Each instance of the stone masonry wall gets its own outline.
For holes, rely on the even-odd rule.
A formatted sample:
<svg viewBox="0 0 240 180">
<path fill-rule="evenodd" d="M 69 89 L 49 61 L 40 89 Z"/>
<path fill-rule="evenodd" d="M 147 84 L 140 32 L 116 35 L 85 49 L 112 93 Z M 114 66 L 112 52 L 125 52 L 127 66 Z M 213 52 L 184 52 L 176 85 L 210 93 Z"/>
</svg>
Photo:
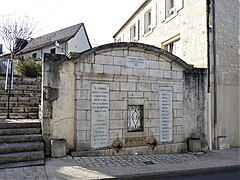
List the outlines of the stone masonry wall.
<svg viewBox="0 0 240 180">
<path fill-rule="evenodd" d="M 128 153 L 133 153 L 136 151 L 142 151 L 137 147 L 146 145 L 146 141 L 151 137 L 155 137 L 159 144 L 156 151 L 165 152 L 177 152 L 186 150 L 186 138 L 191 134 L 184 134 L 185 130 L 185 125 L 183 111 L 184 113 L 184 89 L 184 74 L 184 68 L 177 64 L 174 60 L 167 56 L 154 53 L 150 51 L 139 48 L 127 48 L 123 47 L 119 48 L 97 51 L 86 57 L 81 58 L 76 61 L 76 127 L 75 131 L 76 139 L 76 151 L 92 150 L 91 143 L 91 92 L 91 84 L 109 84 L 109 89 L 110 95 L 109 99 L 110 103 L 109 116 L 109 144 L 106 148 L 110 147 L 113 141 L 117 139 L 123 142 L 123 148 L 130 149 Z M 172 87 L 173 93 L 172 109 L 173 113 L 173 138 L 172 142 L 166 143 L 160 143 L 159 104 L 159 93 L 160 87 Z M 144 105 L 144 128 L 143 132 L 127 132 L 127 105 Z M 142 69 L 140 68 L 132 68 L 126 67 L 126 60 L 127 56 L 143 58 L 146 58 L 146 67 Z M 137 146 L 133 148 L 127 147 L 127 139 L 135 137 L 141 139 L 142 144 L 140 146 L 138 142 L 133 142 L 128 146 Z M 141 150 L 147 152 L 149 149 Z M 196 121 L 194 118 L 192 121 Z"/>
<path fill-rule="evenodd" d="M 240 32 L 239 20 L 240 16 L 239 11 L 240 6 L 239 4 L 239 0 L 231 0 L 231 3 L 227 1 L 223 0 L 217 0 L 216 3 L 216 38 L 217 72 L 217 123 L 216 136 L 228 136 L 231 147 L 240 147 L 239 130 L 240 125 L 239 122 L 239 90 L 239 65 L 240 61 L 239 52 L 239 48 L 240 44 L 239 39 L 239 30 Z"/>
</svg>

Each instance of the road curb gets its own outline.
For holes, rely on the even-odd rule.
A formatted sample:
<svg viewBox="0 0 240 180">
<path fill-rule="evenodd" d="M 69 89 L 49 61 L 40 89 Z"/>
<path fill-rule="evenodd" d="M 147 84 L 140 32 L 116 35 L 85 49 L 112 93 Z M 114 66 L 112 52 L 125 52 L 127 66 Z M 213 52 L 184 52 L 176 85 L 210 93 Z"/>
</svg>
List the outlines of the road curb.
<svg viewBox="0 0 240 180">
<path fill-rule="evenodd" d="M 145 179 L 161 177 L 162 178 L 166 177 L 179 176 L 191 175 L 198 174 L 202 174 L 219 172 L 228 171 L 240 170 L 240 165 L 228 165 L 230 166 L 212 167 L 207 167 L 194 169 L 190 169 L 171 171 L 163 172 L 145 173 L 141 174 L 123 175 L 118 176 L 115 178 L 112 179 L 138 179 L 138 180 Z M 109 178 L 111 179 L 113 178 Z"/>
</svg>

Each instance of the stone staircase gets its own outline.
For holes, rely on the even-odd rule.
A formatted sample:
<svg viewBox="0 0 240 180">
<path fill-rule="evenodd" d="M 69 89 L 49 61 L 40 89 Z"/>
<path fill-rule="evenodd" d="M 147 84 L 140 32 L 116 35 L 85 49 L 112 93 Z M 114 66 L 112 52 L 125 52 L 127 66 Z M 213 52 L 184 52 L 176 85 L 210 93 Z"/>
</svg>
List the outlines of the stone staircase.
<svg viewBox="0 0 240 180">
<path fill-rule="evenodd" d="M 0 169 L 4 168 L 17 167 L 29 166 L 36 165 L 44 165 L 44 144 L 42 140 L 41 128 L 41 124 L 39 120 L 35 120 L 29 119 L 21 120 L 5 119 L 0 121 Z"/>
<path fill-rule="evenodd" d="M 39 79 L 25 78 L 18 77 L 14 77 L 14 88 L 11 92 L 11 94 L 9 104 L 9 119 L 38 119 L 39 107 L 40 100 L 41 96 L 41 80 Z M 7 117 L 8 105 L 8 93 L 4 90 L 5 84 L 5 78 L 4 76 L 0 76 L 0 119 L 6 119 Z"/>
<path fill-rule="evenodd" d="M 39 110 L 39 106 L 41 95 L 41 88 L 40 90 L 41 82 L 39 79 L 35 79 L 15 77 L 14 80 L 14 89 L 12 92 L 10 99 L 9 116 L 10 116 L 7 120 L 7 104 L 8 98 L 6 93 L 4 89 L 4 78 L 0 76 L 0 169 L 4 168 L 17 167 L 29 166 L 36 165 L 44 165 L 44 145 L 42 137 L 41 123 L 38 116 Z"/>
</svg>

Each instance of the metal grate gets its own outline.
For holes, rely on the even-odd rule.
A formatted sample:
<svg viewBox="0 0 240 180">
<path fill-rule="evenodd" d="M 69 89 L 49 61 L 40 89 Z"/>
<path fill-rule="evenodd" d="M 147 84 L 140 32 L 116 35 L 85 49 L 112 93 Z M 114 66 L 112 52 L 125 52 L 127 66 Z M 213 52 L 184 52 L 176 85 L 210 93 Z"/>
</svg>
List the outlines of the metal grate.
<svg viewBox="0 0 240 180">
<path fill-rule="evenodd" d="M 143 131 L 143 106 L 141 105 L 131 105 L 129 106 L 128 107 L 128 131 L 131 132 Z"/>
</svg>

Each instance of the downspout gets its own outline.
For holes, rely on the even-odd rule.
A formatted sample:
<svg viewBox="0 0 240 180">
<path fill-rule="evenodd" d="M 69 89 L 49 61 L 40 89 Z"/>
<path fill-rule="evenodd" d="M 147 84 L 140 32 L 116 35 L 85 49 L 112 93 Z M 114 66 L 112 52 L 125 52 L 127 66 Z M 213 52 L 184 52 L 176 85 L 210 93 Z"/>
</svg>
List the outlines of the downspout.
<svg viewBox="0 0 240 180">
<path fill-rule="evenodd" d="M 212 8 L 213 24 L 213 62 L 214 68 L 213 66 L 214 70 L 214 133 L 215 143 L 215 147 L 217 147 L 216 139 L 217 137 L 216 138 L 217 132 L 217 117 L 218 119 L 217 112 L 217 73 L 216 56 L 216 26 L 215 11 L 216 1 L 214 0 L 212 0 Z"/>
<path fill-rule="evenodd" d="M 210 33 L 209 31 L 211 30 L 210 23 L 210 16 L 211 10 L 210 6 L 211 4 L 210 0 L 208 0 L 206 1 L 207 9 L 207 55 L 208 63 L 207 61 L 208 77 L 207 97 L 208 101 L 208 138 L 209 150 L 212 150 L 212 127 L 211 104 L 211 89 L 210 91 L 211 85 L 211 78 L 210 80 L 211 73 L 210 66 L 211 68 L 210 61 L 211 63 L 210 56 Z"/>
</svg>

